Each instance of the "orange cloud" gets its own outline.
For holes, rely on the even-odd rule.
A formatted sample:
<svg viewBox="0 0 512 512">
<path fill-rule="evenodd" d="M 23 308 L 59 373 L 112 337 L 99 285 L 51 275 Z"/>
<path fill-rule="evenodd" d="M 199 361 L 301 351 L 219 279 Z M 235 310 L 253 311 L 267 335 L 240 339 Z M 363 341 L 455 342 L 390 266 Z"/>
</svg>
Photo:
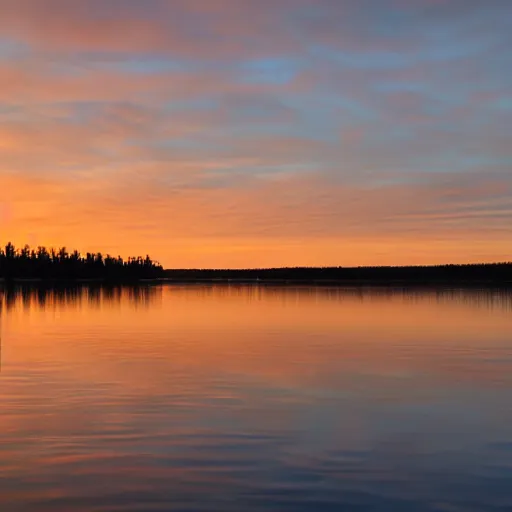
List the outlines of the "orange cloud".
<svg viewBox="0 0 512 512">
<path fill-rule="evenodd" d="M 11 212 L 9 221 L 2 223 L 1 239 L 12 239 L 19 244 L 37 236 L 37 243 L 76 246 L 85 251 L 99 249 L 114 253 L 138 253 L 141 249 L 152 253 L 166 265 L 179 267 L 198 266 L 335 265 L 415 263 L 506 259 L 512 245 L 503 242 L 504 234 L 510 230 L 505 218 L 510 214 L 510 204 L 496 205 L 497 211 L 477 208 L 484 197 L 446 205 L 439 203 L 438 192 L 424 187 L 391 186 L 371 189 L 327 185 L 314 177 L 292 177 L 276 180 L 252 179 L 250 186 L 210 188 L 201 186 L 201 174 L 197 175 L 197 185 L 186 188 L 176 188 L 159 185 L 160 168 L 149 168 L 139 176 L 136 169 L 124 169 L 121 178 L 105 176 L 92 179 L 74 177 L 40 178 L 4 174 L 0 176 L 0 200 Z M 460 214 L 457 209 L 466 206 L 476 212 L 471 215 Z"/>
<path fill-rule="evenodd" d="M 512 217 L 509 132 L 510 118 L 501 67 L 488 65 L 489 48 L 475 48 L 474 38 L 461 37 L 453 48 L 421 42 L 443 16 L 443 8 L 430 6 L 425 19 L 422 0 L 404 6 L 392 1 L 389 9 L 406 10 L 411 22 L 396 30 L 390 11 L 376 5 L 374 16 L 367 16 L 359 1 L 347 0 L 342 2 L 219 0 L 90 1 L 56 0 L 0 0 L 0 192 L 0 239 L 62 245 L 126 254 L 149 251 L 167 266 L 241 266 L 417 263 L 510 259 L 510 221 Z M 462 26 L 475 12 L 457 0 Z M 506 32 L 493 26 L 492 32 L 498 39 Z"/>
<path fill-rule="evenodd" d="M 281 51 L 301 48 L 299 44 L 279 34 L 280 21 L 286 14 L 286 5 L 298 6 L 297 2 L 281 2 L 279 6 L 269 2 L 256 3 L 245 0 L 171 0 L 152 0 L 149 8 L 146 2 L 132 3 L 116 0 L 103 1 L 93 0 L 85 4 L 76 1 L 56 0 L 47 0 L 44 5 L 36 0 L 21 0 L 15 4 L 5 0 L 0 0 L 1 15 L 0 28 L 7 37 L 21 38 L 43 49 L 65 53 L 84 51 L 132 52 L 139 53 L 159 52 L 181 56 L 196 56 L 214 55 L 227 58 L 249 53 L 255 56 L 274 51 L 277 43 Z M 254 39 L 262 33 L 275 32 L 273 39 L 262 39 L 254 46 Z M 202 28 L 199 32 L 195 26 L 196 22 Z"/>
</svg>

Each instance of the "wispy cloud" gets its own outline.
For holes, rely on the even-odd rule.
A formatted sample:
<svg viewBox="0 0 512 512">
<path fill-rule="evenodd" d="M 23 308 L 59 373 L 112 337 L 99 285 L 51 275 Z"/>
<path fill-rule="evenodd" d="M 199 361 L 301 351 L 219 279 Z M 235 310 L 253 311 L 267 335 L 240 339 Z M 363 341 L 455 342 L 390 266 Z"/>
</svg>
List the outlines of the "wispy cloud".
<svg viewBox="0 0 512 512">
<path fill-rule="evenodd" d="M 75 245 L 124 253 L 148 249 L 166 265 L 191 266 L 393 263 L 509 259 L 512 212 L 512 152 L 510 144 L 512 72 L 507 64 L 512 7 L 508 1 L 292 0 L 197 0 L 0 1 L 0 236 L 18 241 Z"/>
</svg>

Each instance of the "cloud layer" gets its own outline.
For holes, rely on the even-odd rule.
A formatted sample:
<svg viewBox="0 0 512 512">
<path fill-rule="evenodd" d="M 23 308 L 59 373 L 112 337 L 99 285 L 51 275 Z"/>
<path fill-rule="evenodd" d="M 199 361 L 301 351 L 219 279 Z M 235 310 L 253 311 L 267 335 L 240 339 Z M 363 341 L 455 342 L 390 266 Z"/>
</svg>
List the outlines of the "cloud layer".
<svg viewBox="0 0 512 512">
<path fill-rule="evenodd" d="M 287 0 L 254 2 L 247 0 L 46 0 L 0 1 L 0 236 L 21 243 L 66 245 L 124 254 L 149 251 L 167 266 L 229 266 L 417 263 L 512 259 L 512 221 L 512 72 L 508 62 L 512 5 L 506 0 L 473 1 L 469 0 Z"/>
</svg>

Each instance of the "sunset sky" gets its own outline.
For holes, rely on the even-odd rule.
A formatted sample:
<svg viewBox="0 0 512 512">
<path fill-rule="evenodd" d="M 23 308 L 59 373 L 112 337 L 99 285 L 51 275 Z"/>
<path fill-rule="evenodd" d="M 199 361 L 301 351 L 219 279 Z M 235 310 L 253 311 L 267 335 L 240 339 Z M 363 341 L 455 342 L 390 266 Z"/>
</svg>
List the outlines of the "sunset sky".
<svg viewBox="0 0 512 512">
<path fill-rule="evenodd" d="M 263 266 L 399 264 L 512 260 L 512 0 L 0 0 L 0 243 L 62 246 L 122 255 L 149 253 L 167 267 L 256 267 Z"/>
</svg>

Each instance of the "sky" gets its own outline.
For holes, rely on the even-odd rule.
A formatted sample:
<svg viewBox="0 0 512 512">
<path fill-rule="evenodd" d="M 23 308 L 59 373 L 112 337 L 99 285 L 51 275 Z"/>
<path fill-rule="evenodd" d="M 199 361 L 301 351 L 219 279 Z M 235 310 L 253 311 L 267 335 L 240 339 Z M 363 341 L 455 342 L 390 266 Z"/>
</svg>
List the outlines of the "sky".
<svg viewBox="0 0 512 512">
<path fill-rule="evenodd" d="M 385 265 L 511 261 L 512 253 L 512 0 L 44 0 L 0 0 L 0 243 L 61 246 L 125 256 L 149 253 L 167 267 L 215 268 L 311 265 Z"/>
</svg>

